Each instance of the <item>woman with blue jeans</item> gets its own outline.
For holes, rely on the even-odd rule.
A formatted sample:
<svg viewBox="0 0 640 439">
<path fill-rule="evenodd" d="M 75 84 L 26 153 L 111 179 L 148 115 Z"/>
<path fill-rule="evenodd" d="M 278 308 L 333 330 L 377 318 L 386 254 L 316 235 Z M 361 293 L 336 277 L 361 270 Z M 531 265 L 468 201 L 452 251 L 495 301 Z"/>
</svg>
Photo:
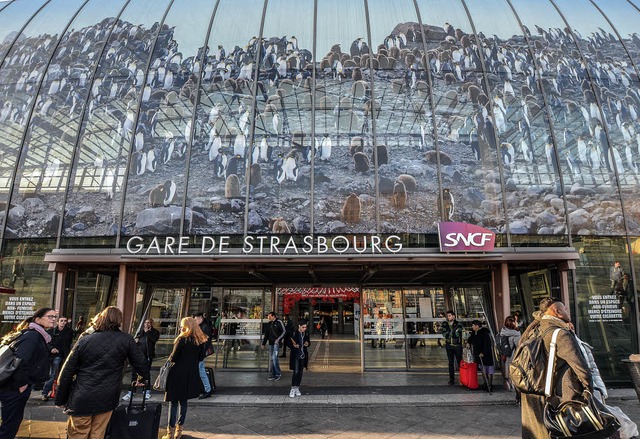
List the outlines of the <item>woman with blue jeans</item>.
<svg viewBox="0 0 640 439">
<path fill-rule="evenodd" d="M 169 373 L 166 386 L 165 401 L 170 401 L 169 416 L 169 424 L 167 428 L 167 434 L 161 439 L 178 439 L 182 437 L 183 427 L 187 411 L 187 400 L 197 398 L 204 390 L 199 371 L 199 363 L 204 354 L 203 349 L 208 337 L 203 333 L 195 319 L 191 317 L 186 317 L 181 320 L 181 331 L 174 341 L 174 347 L 169 359 L 174 363 Z"/>
<path fill-rule="evenodd" d="M 302 318 L 299 322 L 298 329 L 292 334 L 288 335 L 288 339 L 287 342 L 290 348 L 290 368 L 293 372 L 292 379 L 292 386 L 289 395 L 289 397 L 293 398 L 297 396 L 301 396 L 300 388 L 304 368 L 308 368 L 308 347 L 310 344 L 309 334 L 307 332 L 307 321 Z"/>
</svg>

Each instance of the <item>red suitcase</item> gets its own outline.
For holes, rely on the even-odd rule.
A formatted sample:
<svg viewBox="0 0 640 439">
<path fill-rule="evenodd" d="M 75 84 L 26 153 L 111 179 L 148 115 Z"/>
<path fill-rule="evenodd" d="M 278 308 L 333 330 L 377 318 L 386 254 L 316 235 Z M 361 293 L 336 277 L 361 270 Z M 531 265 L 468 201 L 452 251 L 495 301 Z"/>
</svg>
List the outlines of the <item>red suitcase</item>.
<svg viewBox="0 0 640 439">
<path fill-rule="evenodd" d="M 469 363 L 461 361 L 459 370 L 460 380 L 461 385 L 465 386 L 470 390 L 478 389 L 477 365 L 475 362 Z"/>
</svg>

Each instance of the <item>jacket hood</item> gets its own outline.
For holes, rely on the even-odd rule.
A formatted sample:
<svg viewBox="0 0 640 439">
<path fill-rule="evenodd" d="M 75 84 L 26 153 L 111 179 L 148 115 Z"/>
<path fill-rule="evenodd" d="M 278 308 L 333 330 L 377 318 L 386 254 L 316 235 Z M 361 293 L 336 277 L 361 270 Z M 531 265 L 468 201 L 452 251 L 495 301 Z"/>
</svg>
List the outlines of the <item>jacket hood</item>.
<svg viewBox="0 0 640 439">
<path fill-rule="evenodd" d="M 500 332 L 500 334 L 508 337 L 511 336 L 516 336 L 520 335 L 520 332 L 517 330 L 505 327 L 503 327 Z"/>
</svg>

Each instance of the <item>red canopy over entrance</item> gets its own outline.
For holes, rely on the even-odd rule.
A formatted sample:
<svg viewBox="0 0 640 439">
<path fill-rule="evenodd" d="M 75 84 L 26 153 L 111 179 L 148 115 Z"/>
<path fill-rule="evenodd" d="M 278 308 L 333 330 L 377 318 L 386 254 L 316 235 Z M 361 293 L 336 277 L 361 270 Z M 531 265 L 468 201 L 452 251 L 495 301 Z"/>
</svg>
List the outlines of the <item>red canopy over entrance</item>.
<svg viewBox="0 0 640 439">
<path fill-rule="evenodd" d="M 355 287 L 297 287 L 293 288 L 278 288 L 277 293 L 283 295 L 283 303 L 284 313 L 288 314 L 295 303 L 303 299 L 311 298 L 311 302 L 314 306 L 319 298 L 323 302 L 333 302 L 337 299 L 349 300 L 353 299 L 355 303 L 359 303 L 360 289 Z"/>
</svg>

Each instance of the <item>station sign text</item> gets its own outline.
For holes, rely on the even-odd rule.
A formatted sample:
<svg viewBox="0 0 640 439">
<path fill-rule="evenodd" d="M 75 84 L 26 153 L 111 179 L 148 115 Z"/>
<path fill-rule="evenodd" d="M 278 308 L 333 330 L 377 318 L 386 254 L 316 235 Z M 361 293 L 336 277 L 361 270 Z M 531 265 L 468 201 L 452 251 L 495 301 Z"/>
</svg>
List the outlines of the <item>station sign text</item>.
<svg viewBox="0 0 640 439">
<path fill-rule="evenodd" d="M 444 252 L 469 252 L 490 251 L 494 249 L 495 245 L 495 233 L 489 230 L 476 225 L 458 222 L 443 222 L 438 224 L 440 250 Z"/>
</svg>

